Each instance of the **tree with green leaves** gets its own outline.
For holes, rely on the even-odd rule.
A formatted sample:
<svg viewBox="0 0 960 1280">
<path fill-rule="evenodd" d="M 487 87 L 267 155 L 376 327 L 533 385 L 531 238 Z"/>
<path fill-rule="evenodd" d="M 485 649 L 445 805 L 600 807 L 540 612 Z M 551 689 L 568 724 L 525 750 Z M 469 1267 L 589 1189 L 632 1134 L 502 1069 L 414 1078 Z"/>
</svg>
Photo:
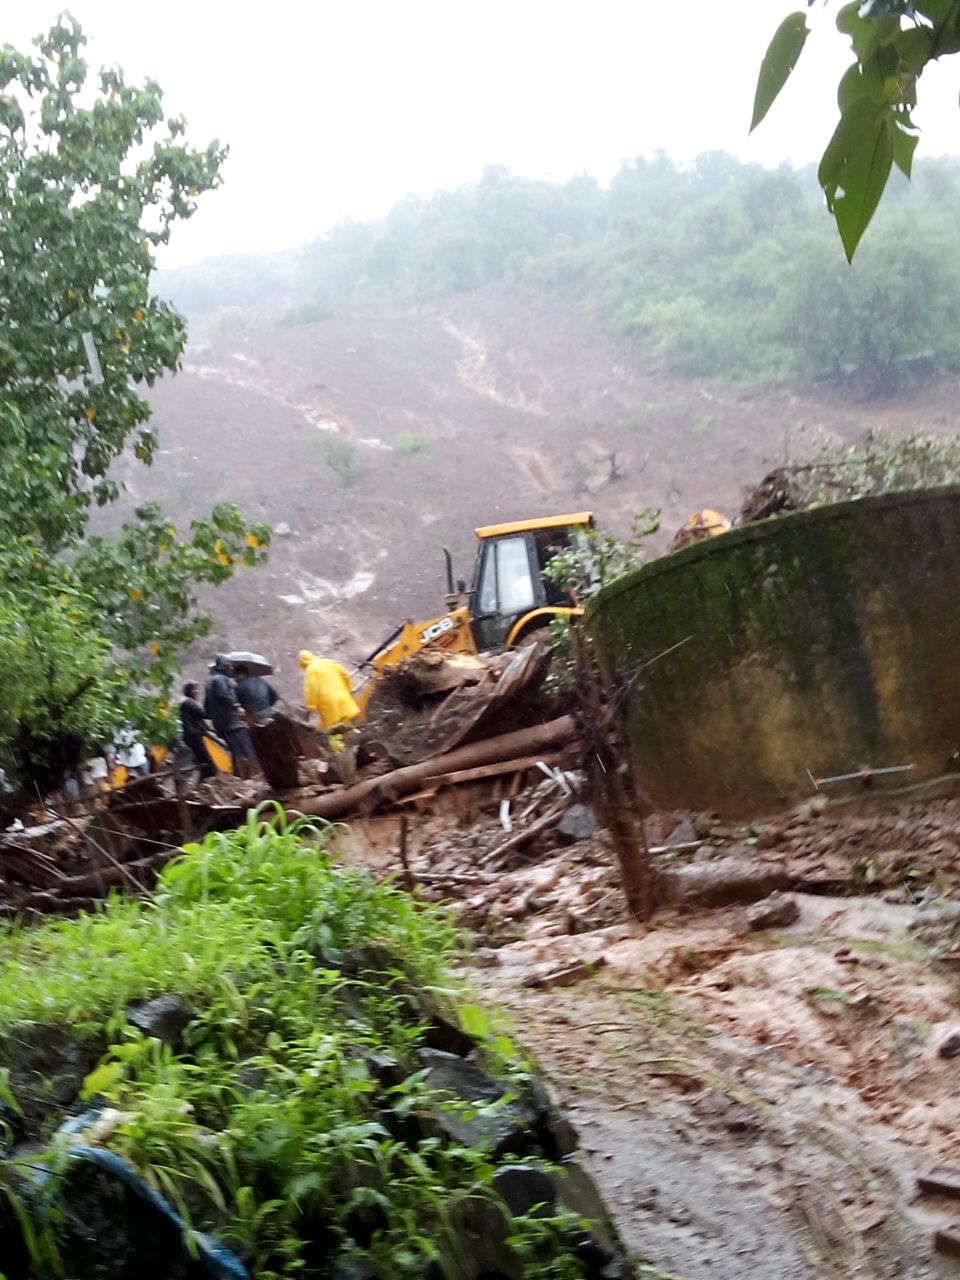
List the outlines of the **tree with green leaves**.
<svg viewBox="0 0 960 1280">
<path fill-rule="evenodd" d="M 90 77 L 80 25 L 65 14 L 29 53 L 0 48 L 0 400 L 0 613 L 17 637 L 29 636 L 41 652 L 35 663 L 4 652 L 22 687 L 0 684 L 0 715 L 20 722 L 20 732 L 0 731 L 0 765 L 22 781 L 48 776 L 61 731 L 91 745 L 101 731 L 107 701 L 118 720 L 128 720 L 148 734 L 161 733 L 179 648 L 208 631 L 210 620 L 196 609 L 195 584 L 223 582 L 238 564 L 262 560 L 269 530 L 246 525 L 235 507 L 223 505 L 182 533 L 153 506 L 144 507 L 114 538 L 89 536 L 90 513 L 120 496 L 110 466 L 128 449 L 149 465 L 157 443 L 141 389 L 179 367 L 187 335 L 182 316 L 149 290 L 156 255 L 178 221 L 192 216 L 199 194 L 217 187 L 225 150 L 215 142 L 201 151 L 186 145 L 183 119 L 164 117 L 161 91 L 153 81 L 133 87 L 116 68 Z"/>
<path fill-rule="evenodd" d="M 917 101 L 917 85 L 922 72 L 931 62 L 960 51 L 960 0 L 855 0 L 841 5 L 835 22 L 839 31 L 850 39 L 854 60 L 837 87 L 840 119 L 819 163 L 818 179 L 837 225 L 847 257 L 851 260 L 881 198 L 894 164 L 909 178 L 919 134 L 911 116 Z M 807 15 L 802 9 L 785 17 L 774 35 L 761 66 L 753 110 L 751 130 L 763 120 L 795 68 L 810 33 Z M 817 1 L 807 0 L 808 10 Z"/>
</svg>

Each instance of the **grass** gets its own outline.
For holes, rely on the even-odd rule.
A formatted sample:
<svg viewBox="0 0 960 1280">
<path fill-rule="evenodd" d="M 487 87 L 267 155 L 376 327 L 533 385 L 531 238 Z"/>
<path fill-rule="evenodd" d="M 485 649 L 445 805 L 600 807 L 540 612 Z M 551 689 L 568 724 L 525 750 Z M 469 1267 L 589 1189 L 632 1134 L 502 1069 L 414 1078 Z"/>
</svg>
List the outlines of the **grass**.
<svg viewBox="0 0 960 1280">
<path fill-rule="evenodd" d="M 397 436 L 393 447 L 395 452 L 403 456 L 413 456 L 427 451 L 431 445 L 429 439 L 421 434 L 404 432 Z"/>
<path fill-rule="evenodd" d="M 331 830 L 326 824 L 286 823 L 281 809 L 253 812 L 239 831 L 211 835 L 166 867 L 152 901 L 113 898 L 99 914 L 6 930 L 0 970 L 0 1034 L 26 1019 L 68 1025 L 109 1045 L 83 1088 L 115 1111 L 108 1143 L 197 1228 L 211 1232 L 239 1254 L 259 1280 L 300 1275 L 312 1223 L 322 1222 L 325 1240 L 345 1259 L 359 1251 L 353 1222 L 365 1213 L 377 1228 L 361 1246 L 384 1277 L 422 1276 L 430 1262 L 445 1264 L 451 1209 L 466 1196 L 488 1195 L 493 1167 L 484 1153 L 426 1136 L 412 1146 L 395 1136 L 405 1121 L 422 1113 L 428 1098 L 414 1055 L 425 1031 L 424 999 L 475 1035 L 492 1070 L 521 1087 L 525 1069 L 511 1043 L 492 1028 L 484 1012 L 449 985 L 444 966 L 458 939 L 446 916 L 363 873 L 338 869 L 324 849 Z M 514 1219 L 510 1244 L 528 1276 L 580 1276 L 574 1253 L 562 1243 L 571 1221 Z M 188 997 L 196 1012 L 180 1052 L 144 1036 L 127 1021 L 123 1008 L 132 1000 L 170 993 Z M 380 947 L 392 967 L 374 980 L 346 979 L 339 966 L 352 947 Z M 374 1050 L 391 1055 L 411 1073 L 386 1092 L 369 1071 L 365 1056 Z M 56 1257 L 55 1228 L 33 1248 Z M 0 1161 L 0 1188 L 10 1184 L 12 1161 Z"/>
<path fill-rule="evenodd" d="M 326 461 L 344 486 L 349 487 L 356 483 L 361 473 L 356 447 L 348 441 L 324 439 L 320 442 Z"/>
</svg>

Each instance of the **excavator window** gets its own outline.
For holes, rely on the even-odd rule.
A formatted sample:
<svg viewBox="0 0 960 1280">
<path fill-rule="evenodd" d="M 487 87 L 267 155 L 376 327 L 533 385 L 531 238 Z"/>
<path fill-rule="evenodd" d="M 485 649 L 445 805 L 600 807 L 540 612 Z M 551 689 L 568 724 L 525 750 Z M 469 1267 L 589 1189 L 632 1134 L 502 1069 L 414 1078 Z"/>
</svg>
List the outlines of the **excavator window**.
<svg viewBox="0 0 960 1280">
<path fill-rule="evenodd" d="M 536 591 L 531 572 L 527 538 L 520 535 L 497 539 L 492 549 L 494 553 L 485 555 L 479 594 L 478 611 L 481 615 L 512 615 L 533 607 L 536 601 Z"/>
<path fill-rule="evenodd" d="M 539 530 L 535 535 L 535 545 L 539 570 L 547 605 L 563 606 L 571 604 L 570 593 L 551 579 L 543 577 L 543 571 L 553 558 L 569 549 L 570 543 L 570 530 L 566 528 Z"/>
</svg>

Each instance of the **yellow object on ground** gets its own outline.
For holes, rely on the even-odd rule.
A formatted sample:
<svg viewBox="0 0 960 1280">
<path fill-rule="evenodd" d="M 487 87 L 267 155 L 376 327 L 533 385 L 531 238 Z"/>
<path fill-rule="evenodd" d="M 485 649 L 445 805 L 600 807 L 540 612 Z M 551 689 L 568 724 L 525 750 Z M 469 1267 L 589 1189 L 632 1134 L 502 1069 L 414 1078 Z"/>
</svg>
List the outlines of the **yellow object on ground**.
<svg viewBox="0 0 960 1280">
<path fill-rule="evenodd" d="M 710 536 L 716 536 L 730 528 L 730 521 L 720 513 L 709 508 L 705 508 L 692 514 L 687 521 L 688 527 L 696 529 Z"/>
<path fill-rule="evenodd" d="M 320 658 L 303 649 L 298 656 L 298 664 L 304 672 L 304 698 L 307 711 L 315 711 L 319 717 L 321 728 L 325 730 L 335 726 L 351 722 L 359 716 L 361 710 L 353 697 L 350 676 L 342 666 L 333 660 Z"/>
<path fill-rule="evenodd" d="M 232 772 L 232 761 L 229 751 L 222 747 L 210 737 L 205 734 L 203 741 L 211 760 L 218 772 L 228 774 Z"/>
</svg>

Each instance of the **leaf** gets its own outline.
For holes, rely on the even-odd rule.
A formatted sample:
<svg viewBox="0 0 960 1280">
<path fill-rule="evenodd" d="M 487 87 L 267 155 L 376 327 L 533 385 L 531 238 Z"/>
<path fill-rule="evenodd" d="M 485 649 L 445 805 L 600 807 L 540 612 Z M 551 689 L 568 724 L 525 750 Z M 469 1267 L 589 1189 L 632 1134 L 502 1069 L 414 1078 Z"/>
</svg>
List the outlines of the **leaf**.
<svg viewBox="0 0 960 1280">
<path fill-rule="evenodd" d="M 828 207 L 832 208 L 833 192 L 839 184 L 839 176 L 852 155 L 875 127 L 878 119 L 884 114 L 885 108 L 862 97 L 855 99 L 843 114 L 822 156 L 818 170 L 818 180 L 827 195 Z"/>
<path fill-rule="evenodd" d="M 888 114 L 883 114 L 877 121 L 872 131 L 863 137 L 843 168 L 840 180 L 845 194 L 834 199 L 833 210 L 837 225 L 848 261 L 852 261 L 856 248 L 878 205 L 890 174 L 894 156 L 893 121 Z"/>
<path fill-rule="evenodd" d="M 918 134 L 909 132 L 895 120 L 893 135 L 893 158 L 894 162 L 907 178 L 911 177 L 913 157 L 919 140 Z"/>
<path fill-rule="evenodd" d="M 778 96 L 797 63 L 809 33 L 806 14 L 800 10 L 787 16 L 779 26 L 770 43 L 761 65 L 755 97 L 750 131 L 752 132 L 764 118 Z"/>
<path fill-rule="evenodd" d="M 98 1094 L 107 1092 L 124 1074 L 124 1067 L 122 1063 L 114 1061 L 109 1063 L 101 1064 L 85 1077 L 82 1085 L 81 1096 L 83 1100 L 88 1100 Z"/>
<path fill-rule="evenodd" d="M 909 14 L 913 8 L 913 0 L 864 0 L 860 10 L 861 16 L 866 19 L 895 15 L 900 16 Z"/>
<path fill-rule="evenodd" d="M 469 1004 L 460 1009 L 459 1016 L 461 1027 L 467 1035 L 478 1040 L 484 1040 L 488 1036 L 490 1029 L 489 1019 L 485 1012 L 479 1005 Z"/>
</svg>

